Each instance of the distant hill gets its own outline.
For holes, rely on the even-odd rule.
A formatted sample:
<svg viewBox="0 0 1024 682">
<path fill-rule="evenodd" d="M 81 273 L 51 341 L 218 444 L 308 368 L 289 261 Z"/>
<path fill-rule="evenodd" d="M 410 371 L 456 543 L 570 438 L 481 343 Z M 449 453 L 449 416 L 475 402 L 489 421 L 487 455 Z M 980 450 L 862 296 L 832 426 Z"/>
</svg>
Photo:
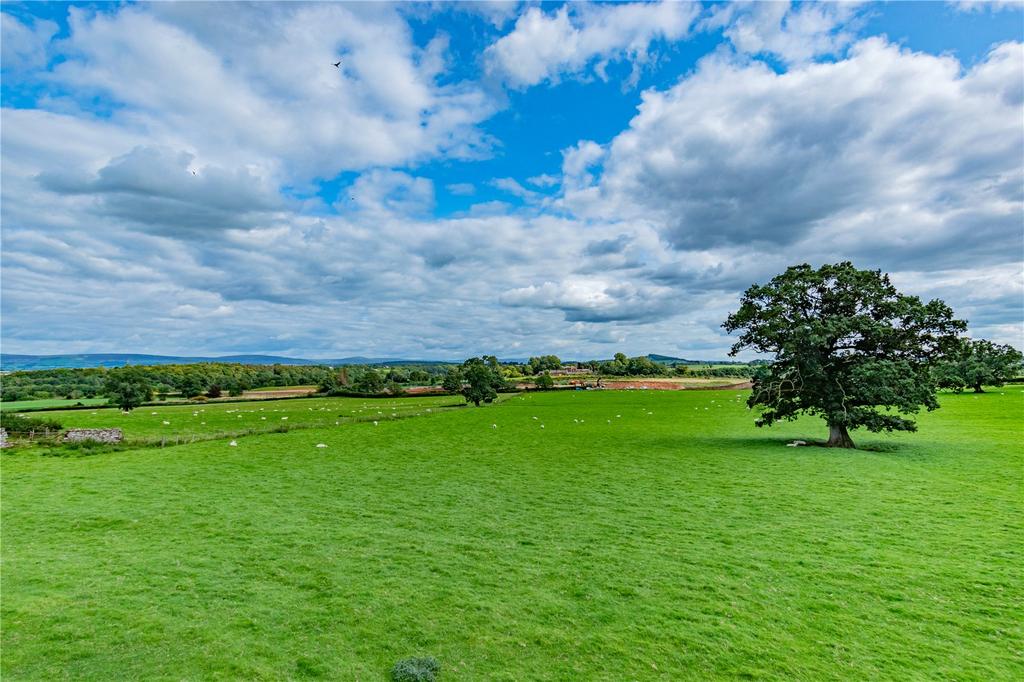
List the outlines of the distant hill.
<svg viewBox="0 0 1024 682">
<path fill-rule="evenodd" d="M 30 355 L 14 354 L 0 354 L 0 369 L 8 371 L 73 368 L 116 367 L 134 365 L 194 364 L 208 362 L 241 363 L 245 364 L 266 365 L 280 364 L 287 365 L 413 365 L 450 364 L 446 362 L 383 358 L 350 357 L 334 359 L 310 359 L 263 355 L 236 355 L 211 357 L 189 356 L 173 356 L 113 353 L 109 354 Z"/>
<path fill-rule="evenodd" d="M 7 372 L 14 371 L 71 368 L 117 367 L 132 365 L 192 364 L 210 362 L 236 363 L 260 365 L 362 365 L 385 366 L 431 365 L 461 364 L 461 360 L 421 360 L 397 358 L 375 358 L 360 356 L 326 359 L 311 359 L 264 355 L 194 356 L 174 356 L 120 353 L 102 354 L 29 355 L 23 354 L 0 354 L 0 370 Z M 646 355 L 651 361 L 664 364 L 745 364 L 745 362 L 693 360 L 658 354 Z M 526 359 L 502 359 L 502 362 L 526 363 Z"/>
<path fill-rule="evenodd" d="M 651 361 L 664 364 L 709 365 L 707 364 L 720 365 L 747 365 L 748 361 L 724 360 L 692 360 L 656 354 L 648 354 L 647 356 Z"/>
<path fill-rule="evenodd" d="M 680 364 L 696 364 L 701 361 L 689 360 L 670 356 L 655 354 L 648 354 L 647 358 L 654 362 L 665 364 L 679 363 Z"/>
</svg>

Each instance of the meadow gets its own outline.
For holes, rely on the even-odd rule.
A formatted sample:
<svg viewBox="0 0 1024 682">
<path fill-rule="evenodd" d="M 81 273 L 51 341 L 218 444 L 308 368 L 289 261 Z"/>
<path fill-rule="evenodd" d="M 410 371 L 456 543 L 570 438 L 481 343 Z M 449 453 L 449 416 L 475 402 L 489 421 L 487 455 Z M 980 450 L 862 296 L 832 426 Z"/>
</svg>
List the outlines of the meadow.
<svg viewBox="0 0 1024 682">
<path fill-rule="evenodd" d="M 104 405 L 108 402 L 108 398 L 98 398 L 64 399 L 59 398 L 18 401 L 0 401 L 0 411 L 16 412 L 20 410 L 37 410 L 64 407 L 70 407 L 80 404 L 88 406 L 97 406 Z"/>
<path fill-rule="evenodd" d="M 757 430 L 740 391 L 621 391 L 538 393 L 512 397 L 495 406 L 427 411 L 418 398 L 408 417 L 334 424 L 335 415 L 360 409 L 384 412 L 381 400 L 333 399 L 240 405 L 255 412 L 218 414 L 217 429 L 276 415 L 326 420 L 298 430 L 164 448 L 144 448 L 73 457 L 44 456 L 27 449 L 2 457 L 2 674 L 4 679 L 384 679 L 397 658 L 432 654 L 442 662 L 441 680 L 667 680 L 720 678 L 1012 680 L 1024 678 L 1024 516 L 1024 393 L 1016 386 L 981 395 L 943 395 L 941 410 L 921 416 L 919 433 L 888 436 L 854 433 L 861 451 L 785 446 L 792 438 L 822 439 L 826 429 L 814 418 Z M 146 436 L 214 420 L 208 405 L 205 420 L 188 407 L 144 408 L 123 419 L 113 411 L 65 413 L 83 425 L 123 425 L 128 433 Z"/>
<path fill-rule="evenodd" d="M 410 398 L 323 398 L 195 403 L 173 403 L 157 406 L 145 406 L 126 413 L 117 408 L 99 408 L 92 410 L 50 410 L 27 414 L 56 420 L 65 428 L 122 428 L 126 441 L 169 442 L 237 436 L 315 427 L 330 428 L 356 421 L 380 421 L 429 414 L 433 411 L 464 405 L 464 400 L 457 396 L 429 396 Z"/>
</svg>

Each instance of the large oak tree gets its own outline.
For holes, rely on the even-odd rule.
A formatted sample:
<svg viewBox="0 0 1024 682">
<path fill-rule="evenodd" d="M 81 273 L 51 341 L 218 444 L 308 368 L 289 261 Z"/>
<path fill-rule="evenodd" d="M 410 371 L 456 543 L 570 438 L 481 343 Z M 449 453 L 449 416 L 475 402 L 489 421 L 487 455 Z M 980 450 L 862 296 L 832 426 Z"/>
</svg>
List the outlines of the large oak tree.
<svg viewBox="0 0 1024 682">
<path fill-rule="evenodd" d="M 967 328 L 940 299 L 924 303 L 918 297 L 900 294 L 881 271 L 857 270 L 849 261 L 815 269 L 806 264 L 793 266 L 764 285 L 752 285 L 742 296 L 740 308 L 722 325 L 729 332 L 742 332 L 730 352 L 731 356 L 747 349 L 775 356 L 773 361 L 755 371 L 749 406 L 763 409 L 755 424 L 764 426 L 805 413 L 821 416 L 829 425 L 828 447 L 855 447 L 848 431 L 862 426 L 870 431 L 916 430 L 915 422 L 907 417 L 926 407 L 929 411 L 938 407 L 931 368 L 959 346 L 958 334 Z"/>
</svg>

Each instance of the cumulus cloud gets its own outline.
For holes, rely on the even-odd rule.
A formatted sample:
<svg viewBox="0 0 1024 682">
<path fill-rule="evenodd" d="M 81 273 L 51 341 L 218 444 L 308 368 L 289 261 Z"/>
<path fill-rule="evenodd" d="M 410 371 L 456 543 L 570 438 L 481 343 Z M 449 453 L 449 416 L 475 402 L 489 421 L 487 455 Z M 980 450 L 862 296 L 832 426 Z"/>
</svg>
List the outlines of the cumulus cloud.
<svg viewBox="0 0 1024 682">
<path fill-rule="evenodd" d="M 507 72 L 496 46 L 467 68 L 451 69 L 456 40 L 409 29 L 408 15 L 423 10 L 371 3 L 255 5 L 165 3 L 121 6 L 105 12 L 73 8 L 68 39 L 53 43 L 45 23 L 5 24 L 4 47 L 26 66 L 13 76 L 5 69 L 5 86 L 47 90 L 34 108 L 2 110 L 3 339 L 10 352 L 127 351 L 218 353 L 260 351 L 308 356 L 397 355 L 456 359 L 486 351 L 517 358 L 545 352 L 594 357 L 617 350 L 715 358 L 729 347 L 719 327 L 742 289 L 800 261 L 819 263 L 846 258 L 891 271 L 901 289 L 944 298 L 970 320 L 972 334 L 1019 343 L 1021 173 L 1022 46 L 1008 43 L 966 66 L 953 58 L 901 50 L 880 39 L 849 43 L 841 36 L 858 17 L 834 22 L 827 7 L 736 7 L 718 18 L 736 49 L 719 49 L 678 80 L 643 93 L 636 116 L 608 137 L 579 140 L 562 152 L 560 174 L 545 174 L 559 150 L 543 148 L 544 164 L 530 170 L 496 159 L 486 167 L 458 163 L 486 152 L 493 142 L 479 125 L 504 100 L 492 88 L 465 79 L 476 68 L 490 69 L 512 86 L 602 75 L 609 59 L 643 64 L 671 36 L 688 36 L 690 6 L 643 4 L 526 8 L 512 32 L 530 45 L 529 21 L 569 42 L 571 55 L 552 45 L 524 60 L 520 78 Z M 478 201 L 460 214 L 437 215 L 434 182 L 471 177 L 442 187 L 463 197 L 492 182 L 510 201 Z M 481 51 L 495 31 L 459 8 L 455 12 L 481 30 Z M 797 50 L 794 35 L 811 45 Z"/>
<path fill-rule="evenodd" d="M 968 250 L 990 260 L 1006 257 L 996 245 L 1018 237 L 1022 178 L 1020 154 L 1024 136 L 1019 120 L 1023 57 L 1021 44 L 998 45 L 984 61 L 965 72 L 956 60 L 903 50 L 877 38 L 854 45 L 849 59 L 827 64 L 812 64 L 780 74 L 759 63 L 739 64 L 718 58 L 706 60 L 695 73 L 667 91 L 648 91 L 631 125 L 608 145 L 605 157 L 592 142 L 566 152 L 566 176 L 588 178 L 582 169 L 595 158 L 603 158 L 603 173 L 592 184 L 566 190 L 566 203 L 585 213 L 652 221 L 669 244 L 680 250 L 745 244 L 787 248 L 812 239 L 846 252 L 881 259 L 898 251 L 901 258 L 964 258 Z"/>
<path fill-rule="evenodd" d="M 449 5 L 455 10 L 479 15 L 485 19 L 495 28 L 501 29 L 517 15 L 520 4 L 518 0 L 489 0 L 485 2 L 462 2 Z"/>
<path fill-rule="evenodd" d="M 69 16 L 71 34 L 64 44 L 68 58 L 53 68 L 52 81 L 65 85 L 84 107 L 98 95 L 111 100 L 113 119 L 169 146 L 193 149 L 202 161 L 212 160 L 223 165 L 261 165 L 291 182 L 334 176 L 341 171 L 402 164 L 435 156 L 465 157 L 484 153 L 490 144 L 475 125 L 493 112 L 493 104 L 480 89 L 468 83 L 438 84 L 445 62 L 446 41 L 441 35 L 420 49 L 413 41 L 409 27 L 395 8 L 367 5 L 293 4 L 246 6 L 213 5 L 128 6 L 112 13 L 99 13 L 72 7 Z"/>
<path fill-rule="evenodd" d="M 470 196 L 475 194 L 476 188 L 472 183 L 454 183 L 446 185 L 446 189 L 453 194 L 461 196 Z"/>
<path fill-rule="evenodd" d="M 632 240 L 629 235 L 621 234 L 614 238 L 594 241 L 587 244 L 584 250 L 584 254 L 590 256 L 602 256 L 621 253 Z"/>
<path fill-rule="evenodd" d="M 245 169 L 227 170 L 215 167 L 192 168 L 194 155 L 165 148 L 140 146 L 113 160 L 94 174 L 72 169 L 49 170 L 39 174 L 38 181 L 43 188 L 58 194 L 94 196 L 99 204 L 94 209 L 101 215 L 116 218 L 160 232 L 183 237 L 200 237 L 221 230 L 248 226 L 283 205 L 277 192 Z"/>
<path fill-rule="evenodd" d="M 739 53 L 754 55 L 769 55 L 789 64 L 801 64 L 823 55 L 835 54 L 850 44 L 855 38 L 854 24 L 860 8 L 856 2 L 801 3 L 798 7 L 788 2 L 755 2 L 751 3 L 731 3 L 714 6 L 710 14 L 701 24 L 704 29 L 722 28 L 725 36 Z"/>
<path fill-rule="evenodd" d="M 405 172 L 382 169 L 375 169 L 361 175 L 346 192 L 342 194 L 341 203 L 350 201 L 360 210 L 377 213 L 425 214 L 433 209 L 435 197 L 433 182 L 428 178 L 414 176 Z"/>
<path fill-rule="evenodd" d="M 946 0 L 948 4 L 958 11 L 968 13 L 972 12 L 993 11 L 999 11 L 1009 9 L 1024 10 L 1024 0 Z"/>
<path fill-rule="evenodd" d="M 540 195 L 536 192 L 521 185 L 518 181 L 513 178 L 497 178 L 490 181 L 491 185 L 496 188 L 526 201 L 536 200 Z"/>
<path fill-rule="evenodd" d="M 4 71 L 19 71 L 43 68 L 48 61 L 48 47 L 51 40 L 58 30 L 57 24 L 51 21 L 37 18 L 23 22 L 12 15 L 5 12 L 0 15 L 0 62 Z"/>
<path fill-rule="evenodd" d="M 571 277 L 557 282 L 548 281 L 541 284 L 507 290 L 501 296 L 500 301 L 507 306 L 556 309 L 564 313 L 567 322 L 648 322 L 667 318 L 679 313 L 671 288 L 625 282 L 614 282 L 594 277 Z"/>
<path fill-rule="evenodd" d="M 627 60 L 635 64 L 643 64 L 648 58 L 651 44 L 658 40 L 678 40 L 686 35 L 700 10 L 699 3 L 666 2 L 584 5 L 565 5 L 548 14 L 538 7 L 531 7 L 519 17 L 513 30 L 499 39 L 486 50 L 488 69 L 516 88 L 524 88 L 547 81 L 556 82 L 562 74 L 578 74 L 589 68 L 601 78 L 609 62 Z"/>
<path fill-rule="evenodd" d="M 538 187 L 552 187 L 559 184 L 559 179 L 556 175 L 548 174 L 539 174 L 541 175 L 534 176 L 527 179 L 527 182 Z"/>
<path fill-rule="evenodd" d="M 606 151 L 602 146 L 592 140 L 582 140 L 572 147 L 563 150 L 563 160 L 562 164 L 563 184 L 570 188 L 582 188 L 590 185 L 594 179 L 593 171 L 605 157 Z"/>
</svg>

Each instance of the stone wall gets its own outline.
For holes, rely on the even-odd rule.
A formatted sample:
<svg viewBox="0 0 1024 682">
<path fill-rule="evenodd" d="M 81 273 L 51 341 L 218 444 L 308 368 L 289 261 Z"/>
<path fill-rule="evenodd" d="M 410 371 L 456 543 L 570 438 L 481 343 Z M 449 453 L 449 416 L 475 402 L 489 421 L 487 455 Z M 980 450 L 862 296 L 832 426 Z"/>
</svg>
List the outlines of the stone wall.
<svg viewBox="0 0 1024 682">
<path fill-rule="evenodd" d="M 5 428 L 0 427 L 0 448 L 4 448 L 9 446 L 8 439 L 7 441 L 8 435 Z"/>
<path fill-rule="evenodd" d="M 63 442 L 79 442 L 89 440 L 105 443 L 120 443 L 123 439 L 123 433 L 121 428 L 111 428 L 109 429 L 70 429 L 63 435 Z"/>
</svg>

